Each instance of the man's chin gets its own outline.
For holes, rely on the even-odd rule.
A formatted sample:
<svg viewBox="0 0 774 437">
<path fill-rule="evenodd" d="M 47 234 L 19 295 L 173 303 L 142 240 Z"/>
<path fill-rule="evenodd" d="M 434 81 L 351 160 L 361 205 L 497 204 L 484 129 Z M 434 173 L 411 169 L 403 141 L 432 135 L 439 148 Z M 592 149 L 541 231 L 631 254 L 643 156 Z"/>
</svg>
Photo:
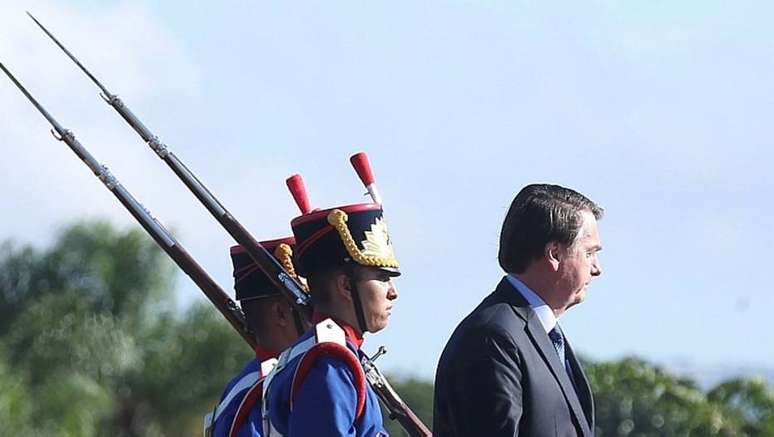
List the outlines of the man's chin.
<svg viewBox="0 0 774 437">
<path fill-rule="evenodd" d="M 586 296 L 586 292 L 585 288 L 576 294 L 574 299 L 570 303 L 567 307 L 566 309 L 568 309 L 576 305 L 581 303 L 585 300 Z"/>
<path fill-rule="evenodd" d="M 388 324 L 386 320 L 384 321 L 378 322 L 374 322 L 370 324 L 369 325 L 369 332 L 372 333 L 376 333 L 382 330 L 387 327 Z"/>
</svg>

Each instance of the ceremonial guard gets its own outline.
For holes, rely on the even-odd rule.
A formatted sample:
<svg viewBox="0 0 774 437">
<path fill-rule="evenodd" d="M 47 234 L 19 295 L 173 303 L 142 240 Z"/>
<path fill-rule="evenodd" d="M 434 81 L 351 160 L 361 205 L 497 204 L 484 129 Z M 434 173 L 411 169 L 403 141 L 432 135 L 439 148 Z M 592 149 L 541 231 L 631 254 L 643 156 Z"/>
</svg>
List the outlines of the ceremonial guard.
<svg viewBox="0 0 774 437">
<path fill-rule="evenodd" d="M 307 278 L 314 309 L 313 327 L 298 339 L 294 345 L 280 355 L 277 366 L 264 382 L 264 435 L 268 437 L 386 436 L 377 397 L 367 382 L 361 362 L 365 355 L 361 350 L 364 332 L 375 333 L 386 327 L 394 301 L 399 296 L 392 280 L 399 272 L 381 205 L 376 203 L 348 205 L 330 209 L 310 211 L 304 191 L 291 188 L 296 202 L 302 209 L 302 215 L 294 219 L 291 224 L 296 241 L 296 264 L 301 275 Z"/>
<path fill-rule="evenodd" d="M 263 380 L 275 364 L 278 353 L 290 346 L 305 329 L 289 303 L 250 257 L 242 246 L 237 245 L 230 249 L 234 272 L 234 288 L 249 327 L 254 334 L 258 345 L 255 350 L 256 359 L 250 361 L 227 385 L 217 407 L 205 419 L 205 435 L 215 437 L 232 437 L 263 436 L 260 411 Z M 259 243 L 269 252 L 272 253 L 288 273 L 298 279 L 292 261 L 295 238 L 289 237 Z"/>
</svg>

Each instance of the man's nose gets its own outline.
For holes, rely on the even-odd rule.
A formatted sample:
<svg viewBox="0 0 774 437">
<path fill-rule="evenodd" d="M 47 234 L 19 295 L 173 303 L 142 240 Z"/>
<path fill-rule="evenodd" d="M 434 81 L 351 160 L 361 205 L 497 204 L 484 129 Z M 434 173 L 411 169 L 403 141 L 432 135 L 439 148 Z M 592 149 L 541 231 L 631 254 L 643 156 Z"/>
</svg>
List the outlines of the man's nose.
<svg viewBox="0 0 774 437">
<path fill-rule="evenodd" d="M 595 277 L 600 276 L 602 273 L 602 269 L 601 264 L 598 259 L 598 258 L 595 257 L 594 263 L 592 265 L 591 275 Z"/>
<path fill-rule="evenodd" d="M 393 300 L 397 299 L 399 295 L 398 292 L 397 288 L 394 283 L 392 279 L 391 279 L 389 283 L 390 287 L 387 295 L 388 299 Z"/>
</svg>

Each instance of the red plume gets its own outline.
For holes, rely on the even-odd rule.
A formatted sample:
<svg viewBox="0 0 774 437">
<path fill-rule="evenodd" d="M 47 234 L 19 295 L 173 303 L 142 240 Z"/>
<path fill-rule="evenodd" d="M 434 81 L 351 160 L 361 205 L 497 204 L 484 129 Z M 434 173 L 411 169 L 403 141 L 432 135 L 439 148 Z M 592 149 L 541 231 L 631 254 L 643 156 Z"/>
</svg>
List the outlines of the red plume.
<svg viewBox="0 0 774 437">
<path fill-rule="evenodd" d="M 294 199 L 302 214 L 306 214 L 312 211 L 303 180 L 300 174 L 294 174 L 287 179 L 286 183 Z"/>
<path fill-rule="evenodd" d="M 362 182 L 367 187 L 375 182 L 375 180 L 366 152 L 360 152 L 351 156 L 350 161 Z"/>
</svg>

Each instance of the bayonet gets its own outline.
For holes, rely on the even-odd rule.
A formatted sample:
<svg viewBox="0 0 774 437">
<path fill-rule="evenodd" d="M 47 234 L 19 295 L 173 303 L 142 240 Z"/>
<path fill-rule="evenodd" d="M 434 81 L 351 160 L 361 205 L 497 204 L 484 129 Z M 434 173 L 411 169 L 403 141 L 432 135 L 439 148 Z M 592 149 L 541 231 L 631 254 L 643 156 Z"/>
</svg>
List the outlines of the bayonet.
<svg viewBox="0 0 774 437">
<path fill-rule="evenodd" d="M 109 96 L 111 95 L 107 89 L 81 64 L 79 60 L 72 55 L 67 49 L 28 11 L 26 11 L 27 15 L 55 42 L 78 66 L 98 87 L 100 87 L 103 93 L 103 96 Z"/>
</svg>

